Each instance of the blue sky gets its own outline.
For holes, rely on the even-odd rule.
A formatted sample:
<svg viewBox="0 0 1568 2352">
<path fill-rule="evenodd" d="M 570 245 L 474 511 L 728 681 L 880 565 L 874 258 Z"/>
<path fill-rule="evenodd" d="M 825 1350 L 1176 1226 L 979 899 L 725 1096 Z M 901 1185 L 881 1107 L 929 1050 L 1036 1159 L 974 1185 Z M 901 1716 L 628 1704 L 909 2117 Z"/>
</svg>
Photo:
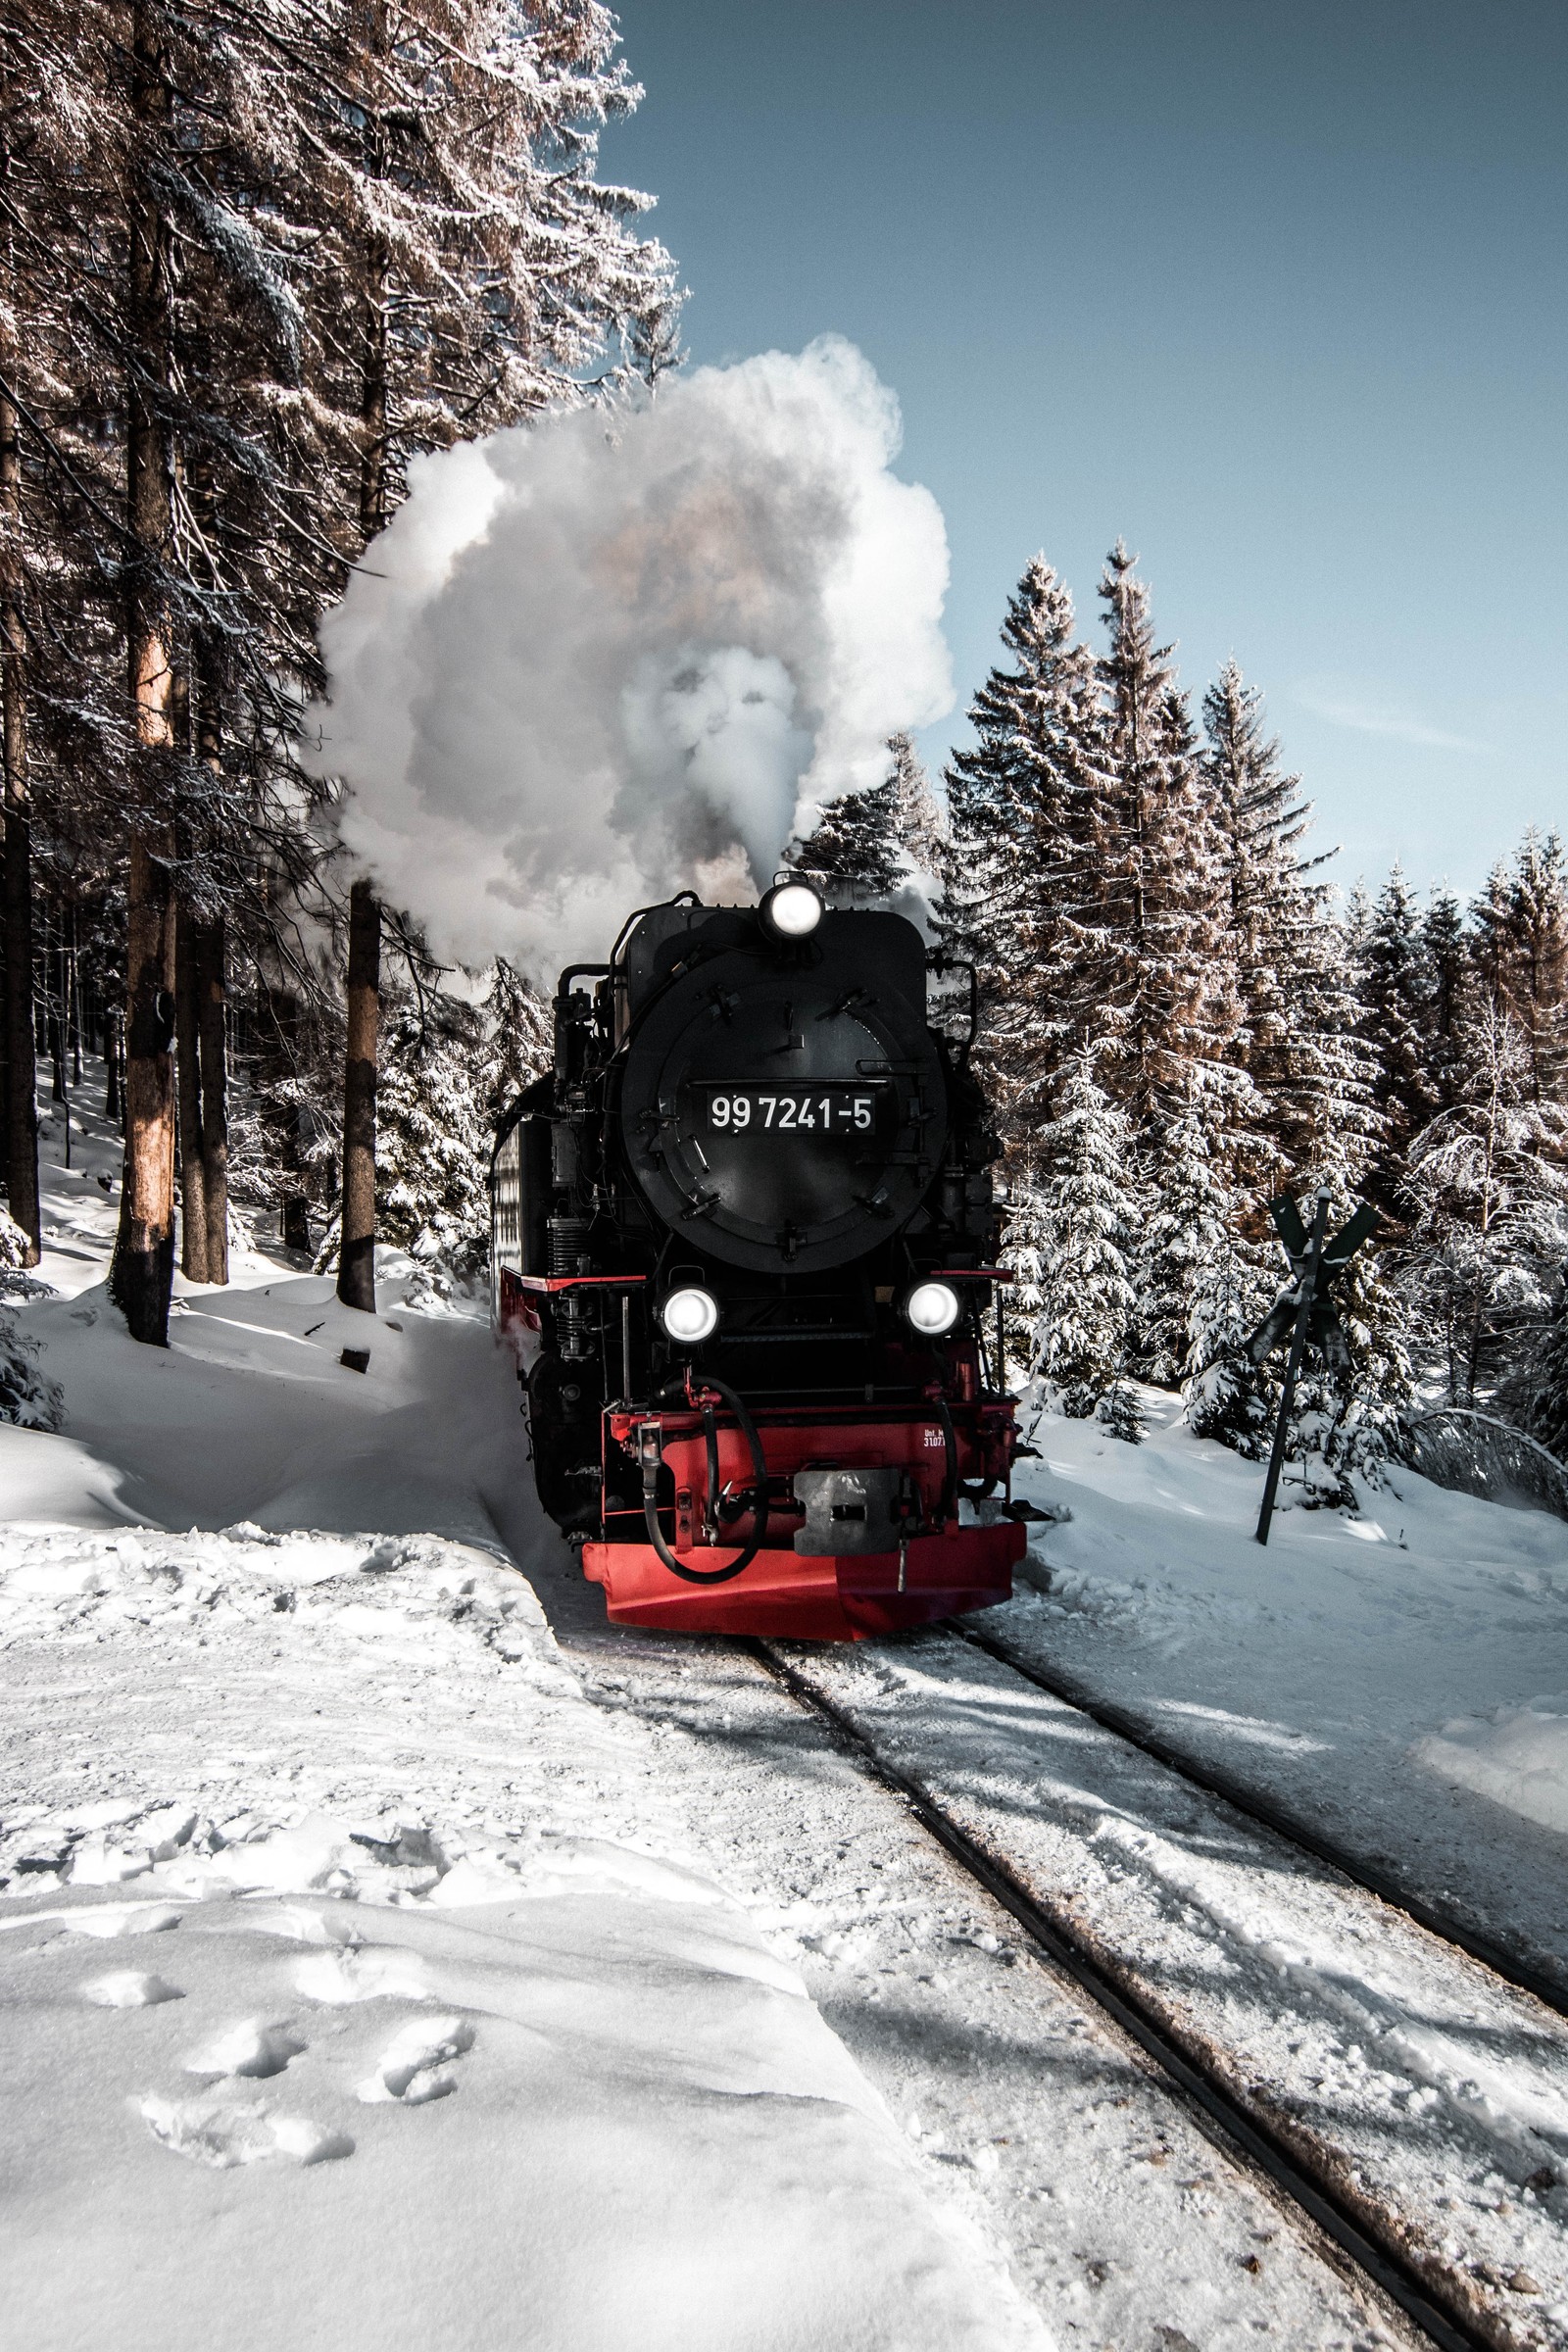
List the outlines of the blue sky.
<svg viewBox="0 0 1568 2352">
<path fill-rule="evenodd" d="M 654 220 L 691 287 L 684 336 L 693 360 L 720 362 L 836 330 L 858 343 L 902 399 L 906 438 L 900 471 L 930 486 L 945 510 L 954 560 L 947 624 L 959 699 L 951 722 L 926 734 L 928 758 L 964 736 L 963 704 L 993 660 L 1005 596 L 1037 548 L 1066 576 L 1087 621 L 1103 553 L 1119 533 L 1138 552 L 1186 682 L 1200 692 L 1228 653 L 1267 694 L 1270 721 L 1319 808 L 1319 847 L 1344 844 L 1336 874 L 1377 879 L 1396 856 L 1421 886 L 1441 876 L 1467 892 L 1530 821 L 1568 827 L 1568 454 L 1564 395 L 1568 334 L 1568 6 L 1250 0 L 621 0 L 624 54 L 648 93 L 637 117 L 606 134 L 605 169 L 659 195 Z"/>
</svg>

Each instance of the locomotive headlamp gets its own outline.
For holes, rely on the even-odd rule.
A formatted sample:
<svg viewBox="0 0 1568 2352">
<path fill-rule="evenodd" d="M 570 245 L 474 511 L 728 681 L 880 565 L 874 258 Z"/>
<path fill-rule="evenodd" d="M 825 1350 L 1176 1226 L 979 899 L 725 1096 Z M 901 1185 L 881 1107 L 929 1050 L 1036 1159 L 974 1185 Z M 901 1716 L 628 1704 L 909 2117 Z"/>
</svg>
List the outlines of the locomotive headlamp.
<svg viewBox="0 0 1568 2352">
<path fill-rule="evenodd" d="M 710 1337 L 718 1325 L 719 1313 L 717 1301 L 705 1288 L 693 1285 L 676 1289 L 662 1301 L 658 1309 L 659 1317 L 670 1339 L 682 1346 L 697 1346 Z"/>
<path fill-rule="evenodd" d="M 764 926 L 779 938 L 792 941 L 804 938 L 816 928 L 824 911 L 823 902 L 813 887 L 802 881 L 793 879 L 775 885 L 762 899 L 760 910 Z"/>
<path fill-rule="evenodd" d="M 960 1309 L 957 1294 L 950 1285 L 941 1281 L 931 1280 L 916 1284 L 904 1302 L 904 1312 L 912 1329 L 923 1337 L 933 1338 L 948 1334 L 958 1321 Z"/>
</svg>

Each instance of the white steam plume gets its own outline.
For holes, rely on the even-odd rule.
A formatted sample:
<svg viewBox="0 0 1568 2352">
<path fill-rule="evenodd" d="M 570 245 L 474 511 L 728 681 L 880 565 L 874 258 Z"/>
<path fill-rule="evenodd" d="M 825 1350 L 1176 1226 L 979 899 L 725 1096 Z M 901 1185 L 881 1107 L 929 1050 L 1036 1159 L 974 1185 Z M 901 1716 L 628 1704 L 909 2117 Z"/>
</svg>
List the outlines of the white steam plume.
<svg viewBox="0 0 1568 2352">
<path fill-rule="evenodd" d="M 884 780 L 889 733 L 939 717 L 953 699 L 940 616 L 949 566 L 942 515 L 930 493 L 891 475 L 900 430 L 896 401 L 852 345 L 827 337 L 797 358 L 775 353 L 677 379 L 635 408 L 570 411 L 414 464 L 408 498 L 321 626 L 330 699 L 308 713 L 313 768 L 343 779 L 342 836 L 389 901 L 421 918 L 438 953 L 472 965 L 501 953 L 545 979 L 565 959 L 602 957 L 628 911 L 685 885 L 731 901 L 766 886 L 791 831 L 812 821 L 815 805 Z"/>
</svg>

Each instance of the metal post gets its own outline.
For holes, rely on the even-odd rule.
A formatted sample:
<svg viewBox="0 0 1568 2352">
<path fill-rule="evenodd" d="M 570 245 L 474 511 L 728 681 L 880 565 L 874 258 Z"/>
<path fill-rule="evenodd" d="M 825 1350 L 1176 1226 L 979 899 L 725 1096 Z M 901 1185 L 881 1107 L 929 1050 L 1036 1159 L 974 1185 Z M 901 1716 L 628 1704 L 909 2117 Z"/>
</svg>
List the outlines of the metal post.
<svg viewBox="0 0 1568 2352">
<path fill-rule="evenodd" d="M 1307 1253 L 1300 1280 L 1300 1293 L 1284 1382 L 1278 1419 L 1256 1533 L 1257 1544 L 1266 1546 L 1284 1457 L 1294 1394 L 1315 1297 L 1318 1271 L 1325 1236 L 1329 1200 L 1326 1189 L 1319 1192 Z"/>
</svg>

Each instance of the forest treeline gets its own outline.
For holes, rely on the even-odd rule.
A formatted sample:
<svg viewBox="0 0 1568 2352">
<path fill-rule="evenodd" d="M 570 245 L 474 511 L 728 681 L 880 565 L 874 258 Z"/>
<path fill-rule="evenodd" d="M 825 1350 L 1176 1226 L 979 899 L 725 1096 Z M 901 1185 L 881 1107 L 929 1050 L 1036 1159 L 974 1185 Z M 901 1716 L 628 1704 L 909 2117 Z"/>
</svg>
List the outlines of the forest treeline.
<svg viewBox="0 0 1568 2352">
<path fill-rule="evenodd" d="M 124 1120 L 127 1154 L 111 1289 L 138 1339 L 165 1339 L 179 1193 L 182 1264 L 197 1279 L 225 1280 L 230 1182 L 278 1214 L 286 1242 L 335 1252 L 340 1205 L 365 1226 L 364 1036 L 382 1042 L 380 1188 L 385 1232 L 434 1249 L 471 1234 L 484 1173 L 478 1132 L 537 1041 L 537 1006 L 504 967 L 481 990 L 446 988 L 409 924 L 371 902 L 335 848 L 331 797 L 294 759 L 301 710 L 321 682 L 316 624 L 400 499 L 415 455 L 661 371 L 672 360 L 679 304 L 671 260 L 642 228 L 647 200 L 598 177 L 598 129 L 639 97 L 615 54 L 614 18 L 587 0 L 0 0 L 0 661 L 3 664 L 5 1223 L 0 1257 L 36 1263 L 40 1238 L 34 1080 L 41 1054 L 57 1094 L 72 1090 L 83 1042 L 107 1054 L 111 1115 Z M 368 1237 L 355 1230 L 343 1254 L 352 1276 Z"/>
<path fill-rule="evenodd" d="M 1266 1213 L 1272 1196 L 1327 1193 L 1336 1223 L 1362 1198 L 1381 1211 L 1381 1232 L 1341 1289 L 1354 1364 L 1348 1382 L 1317 1368 L 1301 1390 L 1294 1445 L 1328 1498 L 1350 1468 L 1371 1468 L 1438 1405 L 1452 1406 L 1444 1444 L 1510 1461 L 1498 1425 L 1564 1456 L 1568 1441 L 1568 873 L 1560 841 L 1530 832 L 1467 907 L 1442 887 L 1421 902 L 1396 868 L 1374 899 L 1358 887 L 1342 907 L 1308 843 L 1309 808 L 1265 727 L 1260 696 L 1229 662 L 1195 711 L 1153 628 L 1148 589 L 1119 544 L 1100 581 L 1103 647 L 1081 639 L 1067 588 L 1042 558 L 1030 565 L 1007 607 L 1000 662 L 970 705 L 974 741 L 946 770 L 944 818 L 903 738 L 884 789 L 831 808 L 796 860 L 827 881 L 885 893 L 919 867 L 935 874 L 940 944 L 978 969 L 980 1062 L 1002 1116 L 1011 1354 L 1063 1409 L 1138 1436 L 1134 1378 L 1182 1389 L 1194 1429 L 1256 1452 L 1277 1403 L 1276 1372 L 1254 1369 L 1241 1348 L 1281 1289 L 1285 1266 Z"/>
<path fill-rule="evenodd" d="M 295 758 L 302 710 L 322 685 L 316 624 L 403 496 L 411 459 L 469 435 L 658 377 L 677 361 L 678 285 L 638 196 L 599 177 L 599 128 L 636 102 L 608 10 L 589 0 L 0 0 L 0 656 L 4 760 L 3 1261 L 23 1269 L 39 1255 L 37 1085 L 69 1099 L 88 1051 L 127 1141 L 112 1289 L 137 1338 L 164 1340 L 175 1241 L 187 1275 L 222 1282 L 234 1215 L 263 1211 L 365 1303 L 371 1229 L 461 1274 L 483 1265 L 489 1122 L 541 1054 L 544 1007 L 514 971 L 444 975 L 399 910 L 377 906 L 337 846 L 332 796 Z M 1194 1427 L 1255 1449 L 1275 1394 L 1239 1348 L 1280 1283 L 1266 1201 L 1326 1187 L 1336 1215 L 1370 1197 L 1384 1225 L 1347 1286 L 1354 1380 L 1305 1383 L 1296 1442 L 1329 1492 L 1442 1405 L 1568 1451 L 1568 884 L 1557 839 L 1527 836 L 1469 906 L 1390 881 L 1340 906 L 1307 843 L 1308 808 L 1234 665 L 1193 706 L 1153 629 L 1147 589 L 1120 546 L 1102 579 L 1102 643 L 1081 638 L 1066 588 L 1042 559 L 1029 566 L 1004 618 L 1004 657 L 972 701 L 973 739 L 933 793 L 903 737 L 883 787 L 831 808 L 796 861 L 862 894 L 919 890 L 949 957 L 977 970 L 980 1058 L 1004 1130 L 1011 1351 L 1062 1407 L 1137 1436 L 1136 1378 L 1183 1389 Z"/>
</svg>

